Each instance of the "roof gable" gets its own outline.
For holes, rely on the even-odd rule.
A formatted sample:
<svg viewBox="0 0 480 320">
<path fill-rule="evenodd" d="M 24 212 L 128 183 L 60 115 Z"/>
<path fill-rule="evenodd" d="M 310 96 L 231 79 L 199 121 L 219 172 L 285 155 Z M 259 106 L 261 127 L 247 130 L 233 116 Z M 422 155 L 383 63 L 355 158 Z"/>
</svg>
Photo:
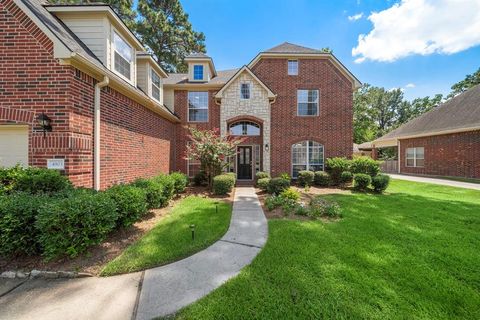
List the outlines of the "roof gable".
<svg viewBox="0 0 480 320">
<path fill-rule="evenodd" d="M 242 73 L 246 72 L 267 91 L 268 98 L 272 100 L 276 98 L 276 95 L 250 70 L 247 66 L 243 66 L 242 68 L 238 70 L 238 72 L 229 79 L 219 91 L 215 96 L 215 98 L 220 99 L 223 97 L 224 92 Z"/>
<path fill-rule="evenodd" d="M 268 53 L 294 53 L 292 54 L 299 53 L 323 53 L 322 51 L 315 49 L 305 47 L 290 43 L 286 42 L 269 49 L 263 52 Z"/>
</svg>

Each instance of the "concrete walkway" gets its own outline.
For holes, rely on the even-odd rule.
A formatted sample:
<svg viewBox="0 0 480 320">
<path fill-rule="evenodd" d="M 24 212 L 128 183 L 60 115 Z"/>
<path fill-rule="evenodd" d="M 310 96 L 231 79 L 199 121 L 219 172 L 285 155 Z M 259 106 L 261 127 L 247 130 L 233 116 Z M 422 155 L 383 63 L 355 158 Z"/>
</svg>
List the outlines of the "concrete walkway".
<svg viewBox="0 0 480 320">
<path fill-rule="evenodd" d="M 397 179 L 410 181 L 419 182 L 429 183 L 448 186 L 463 188 L 471 189 L 480 190 L 480 184 L 464 182 L 444 179 L 426 177 L 395 174 L 388 174 L 393 179 Z"/>
<path fill-rule="evenodd" d="M 238 274 L 242 268 L 249 264 L 260 251 L 266 241 L 268 232 L 266 219 L 253 188 L 249 187 L 236 188 L 231 224 L 229 229 L 223 238 L 208 248 L 180 261 L 164 266 L 130 274 L 105 278 L 58 279 L 44 280 L 29 280 L 15 288 L 19 284 L 0 278 L 0 289 L 13 290 L 0 298 L 0 319 L 34 319 L 38 320 L 51 319 L 136 319 L 140 320 L 153 318 L 170 314 L 206 295 L 229 279 Z"/>
</svg>

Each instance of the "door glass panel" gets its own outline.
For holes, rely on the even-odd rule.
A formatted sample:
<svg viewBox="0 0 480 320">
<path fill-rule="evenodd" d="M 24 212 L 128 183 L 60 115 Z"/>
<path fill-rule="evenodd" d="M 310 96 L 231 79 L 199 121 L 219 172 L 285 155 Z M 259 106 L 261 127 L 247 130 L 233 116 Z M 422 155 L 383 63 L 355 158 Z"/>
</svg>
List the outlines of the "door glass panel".
<svg viewBox="0 0 480 320">
<path fill-rule="evenodd" d="M 250 148 L 246 148 L 245 151 L 245 164 L 248 164 L 246 165 L 250 164 Z"/>
</svg>

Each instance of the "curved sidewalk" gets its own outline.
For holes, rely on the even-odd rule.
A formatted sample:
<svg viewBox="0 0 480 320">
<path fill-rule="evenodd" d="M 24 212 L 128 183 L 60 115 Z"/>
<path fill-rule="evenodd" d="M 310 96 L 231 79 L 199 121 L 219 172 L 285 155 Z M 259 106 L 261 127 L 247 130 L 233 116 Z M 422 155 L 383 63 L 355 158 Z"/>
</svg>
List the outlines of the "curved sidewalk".
<svg viewBox="0 0 480 320">
<path fill-rule="evenodd" d="M 187 258 L 168 265 L 146 270 L 142 276 L 142 272 L 104 278 L 52 279 L 51 280 L 39 279 L 28 280 L 0 298 L 0 319 L 102 319 L 129 320 L 135 318 L 139 320 L 149 319 L 170 314 L 199 299 L 239 273 L 242 268 L 249 264 L 260 251 L 266 241 L 268 232 L 267 222 L 258 199 L 253 188 L 249 187 L 236 189 L 230 227 L 224 237 L 209 247 Z M 4 284 L 0 282 L 0 290 Z M 12 283 L 12 289 L 17 284 Z"/>
</svg>

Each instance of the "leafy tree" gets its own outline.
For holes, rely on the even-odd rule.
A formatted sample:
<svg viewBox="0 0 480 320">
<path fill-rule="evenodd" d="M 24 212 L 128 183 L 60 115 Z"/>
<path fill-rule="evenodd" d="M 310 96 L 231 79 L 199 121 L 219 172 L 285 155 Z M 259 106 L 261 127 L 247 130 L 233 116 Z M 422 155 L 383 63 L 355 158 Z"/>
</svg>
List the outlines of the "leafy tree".
<svg viewBox="0 0 480 320">
<path fill-rule="evenodd" d="M 152 52 L 165 70 L 169 72 L 185 72 L 187 67 L 184 61 L 185 56 L 192 52 L 205 53 L 205 37 L 203 33 L 194 31 L 191 24 L 188 20 L 188 15 L 184 12 L 179 0 L 139 0 L 138 5 L 138 10 L 140 17 L 137 23 L 136 30 L 143 42 Z"/>
<path fill-rule="evenodd" d="M 467 75 L 464 80 L 460 81 L 456 83 L 451 87 L 452 90 L 451 93 L 446 97 L 449 98 L 453 97 L 461 93 L 466 91 L 470 88 L 478 84 L 480 84 L 480 67 L 477 71 L 472 74 Z"/>
<path fill-rule="evenodd" d="M 200 161 L 201 165 L 208 177 L 209 186 L 212 187 L 213 178 L 221 173 L 229 164 L 226 159 L 236 156 L 236 146 L 246 139 L 239 137 L 234 137 L 229 135 L 225 136 L 221 136 L 218 129 L 210 130 L 199 130 L 190 126 L 189 131 L 189 136 L 191 143 L 187 145 L 187 148 L 185 158 L 188 160 L 195 160 Z"/>
<path fill-rule="evenodd" d="M 442 102 L 443 94 L 436 94 L 432 99 L 428 96 L 421 98 L 417 98 L 410 102 L 406 101 L 403 101 L 401 106 L 399 110 L 398 125 L 400 125 L 409 121 L 414 118 L 418 117 L 424 113 L 429 111 Z"/>
</svg>

